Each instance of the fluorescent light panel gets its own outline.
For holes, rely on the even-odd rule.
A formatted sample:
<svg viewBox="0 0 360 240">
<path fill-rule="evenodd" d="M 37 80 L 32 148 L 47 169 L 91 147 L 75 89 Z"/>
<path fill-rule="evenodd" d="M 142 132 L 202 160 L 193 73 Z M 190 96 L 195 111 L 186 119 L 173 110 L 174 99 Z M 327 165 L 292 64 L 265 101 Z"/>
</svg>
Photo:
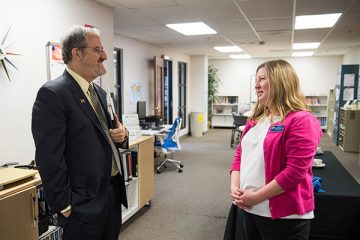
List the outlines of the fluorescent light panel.
<svg viewBox="0 0 360 240">
<path fill-rule="evenodd" d="M 303 52 L 294 52 L 292 53 L 292 57 L 299 57 L 312 56 L 314 52 L 312 51 L 307 51 Z"/>
<path fill-rule="evenodd" d="M 214 49 L 220 52 L 228 52 L 226 53 L 233 52 L 241 52 L 243 51 L 240 47 L 236 46 L 215 46 Z"/>
<path fill-rule="evenodd" d="M 246 54 L 238 54 L 234 55 L 229 55 L 230 58 L 235 59 L 249 59 L 252 57 L 250 55 Z"/>
<path fill-rule="evenodd" d="M 308 15 L 296 16 L 295 24 L 295 28 L 296 30 L 303 29 L 324 28 L 328 28 L 333 27 L 339 18 L 342 14 L 343 13 L 333 13 L 331 14 L 310 15 Z"/>
<path fill-rule="evenodd" d="M 294 43 L 292 49 L 315 49 L 319 47 L 320 43 L 321 42 L 310 42 L 308 43 Z"/>
<path fill-rule="evenodd" d="M 190 23 L 186 23 L 170 24 L 166 24 L 166 26 L 172 29 L 185 35 L 199 35 L 216 34 L 217 32 L 204 23 L 202 22 L 194 22 Z"/>
</svg>

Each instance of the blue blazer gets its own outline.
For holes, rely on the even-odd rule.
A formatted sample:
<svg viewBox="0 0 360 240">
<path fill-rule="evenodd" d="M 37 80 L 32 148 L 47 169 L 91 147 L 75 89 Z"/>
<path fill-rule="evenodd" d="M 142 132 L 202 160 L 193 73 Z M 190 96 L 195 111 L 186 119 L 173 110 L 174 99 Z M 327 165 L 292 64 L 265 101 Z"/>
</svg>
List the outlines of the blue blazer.
<svg viewBox="0 0 360 240">
<path fill-rule="evenodd" d="M 47 201 L 53 212 L 59 212 L 71 204 L 73 214 L 84 222 L 93 221 L 101 212 L 107 200 L 110 186 L 112 159 L 112 151 L 105 134 L 93 109 L 79 85 L 71 75 L 65 70 L 63 74 L 55 80 L 49 81 L 39 89 L 32 113 L 32 131 L 36 149 L 35 158 L 42 181 Z M 94 84 L 110 126 L 111 122 L 106 105 L 106 92 L 98 86 Z M 127 201 L 124 180 L 122 176 L 119 181 L 119 200 L 127 208 Z M 129 144 L 125 141 L 124 146 Z"/>
</svg>

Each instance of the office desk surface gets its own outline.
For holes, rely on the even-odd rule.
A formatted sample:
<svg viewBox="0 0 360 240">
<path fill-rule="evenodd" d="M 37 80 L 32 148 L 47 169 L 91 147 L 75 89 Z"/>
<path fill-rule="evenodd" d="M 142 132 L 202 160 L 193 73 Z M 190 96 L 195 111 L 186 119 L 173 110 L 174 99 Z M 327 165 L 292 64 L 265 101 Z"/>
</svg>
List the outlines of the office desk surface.
<svg viewBox="0 0 360 240">
<path fill-rule="evenodd" d="M 36 173 L 34 178 L 32 179 L 26 179 L 18 181 L 19 182 L 12 183 L 8 185 L 2 190 L 0 192 L 0 200 L 8 196 L 21 191 L 28 188 L 41 185 L 41 179 L 39 174 L 37 173 Z"/>
<path fill-rule="evenodd" d="M 139 138 L 130 140 L 129 143 L 129 148 L 130 148 L 140 143 L 148 140 L 149 139 L 153 138 L 153 136 L 140 136 Z"/>
<path fill-rule="evenodd" d="M 335 157 L 331 152 L 325 152 L 324 155 L 316 157 L 322 159 L 326 165 L 324 168 L 313 168 L 313 175 L 323 178 L 322 187 L 326 192 L 322 193 L 315 193 L 315 217 L 312 223 L 310 234 L 310 239 L 314 240 L 315 239 L 360 239 L 360 186 Z"/>
<path fill-rule="evenodd" d="M 172 125 L 162 125 L 162 128 L 159 130 L 150 130 L 152 129 L 145 130 L 141 130 L 142 134 L 143 135 L 147 136 L 151 136 L 159 134 L 165 131 L 169 131 L 167 130 L 171 129 Z"/>
</svg>

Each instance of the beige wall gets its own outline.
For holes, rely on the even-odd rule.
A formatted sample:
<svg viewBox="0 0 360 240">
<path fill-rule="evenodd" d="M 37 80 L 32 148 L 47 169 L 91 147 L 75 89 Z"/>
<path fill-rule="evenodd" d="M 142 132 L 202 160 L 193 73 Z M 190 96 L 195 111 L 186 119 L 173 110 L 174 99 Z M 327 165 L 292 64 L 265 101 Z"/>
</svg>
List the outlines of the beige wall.
<svg viewBox="0 0 360 240">
<path fill-rule="evenodd" d="M 73 24 L 90 24 L 99 28 L 102 32 L 103 43 L 110 58 L 112 58 L 113 40 L 113 24 L 112 9 L 94 1 L 86 0 L 50 0 L 46 1 L 38 0 L 29 1 L 17 0 L 11 0 L 2 5 L 0 17 L 0 38 L 4 35 L 10 25 L 12 26 L 6 42 L 10 43 L 14 42 L 10 49 L 21 54 L 21 56 L 8 56 L 15 64 L 20 71 L 17 71 L 9 65 L 9 72 L 12 81 L 9 82 L 1 66 L 0 69 L 0 108 L 1 112 L 0 137 L 0 165 L 12 161 L 23 163 L 29 163 L 34 157 L 35 149 L 31 132 L 31 118 L 32 106 L 38 90 L 47 80 L 46 57 L 45 45 L 49 41 L 59 42 L 64 32 L 68 30 Z M 105 65 L 109 71 L 104 78 L 104 85 L 115 77 L 112 70 L 114 61 L 108 60 Z"/>
</svg>

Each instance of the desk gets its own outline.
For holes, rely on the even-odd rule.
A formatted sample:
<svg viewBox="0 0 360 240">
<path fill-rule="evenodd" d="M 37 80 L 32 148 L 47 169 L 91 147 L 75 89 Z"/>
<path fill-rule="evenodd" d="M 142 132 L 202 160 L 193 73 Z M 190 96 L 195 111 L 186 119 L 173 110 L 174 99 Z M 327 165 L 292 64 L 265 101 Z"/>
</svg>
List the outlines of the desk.
<svg viewBox="0 0 360 240">
<path fill-rule="evenodd" d="M 171 129 L 172 125 L 162 125 L 160 130 L 154 130 L 150 129 L 146 130 L 141 130 L 142 135 L 147 136 L 153 136 L 169 130 Z"/>
<path fill-rule="evenodd" d="M 331 152 L 325 152 L 324 155 L 316 157 L 322 159 L 326 165 L 324 168 L 313 168 L 313 175 L 323 178 L 322 186 L 326 193 L 315 193 L 315 218 L 312 222 L 310 234 L 310 240 L 327 239 L 348 240 L 356 239 L 360 239 L 360 186 L 335 157 Z"/>
</svg>

